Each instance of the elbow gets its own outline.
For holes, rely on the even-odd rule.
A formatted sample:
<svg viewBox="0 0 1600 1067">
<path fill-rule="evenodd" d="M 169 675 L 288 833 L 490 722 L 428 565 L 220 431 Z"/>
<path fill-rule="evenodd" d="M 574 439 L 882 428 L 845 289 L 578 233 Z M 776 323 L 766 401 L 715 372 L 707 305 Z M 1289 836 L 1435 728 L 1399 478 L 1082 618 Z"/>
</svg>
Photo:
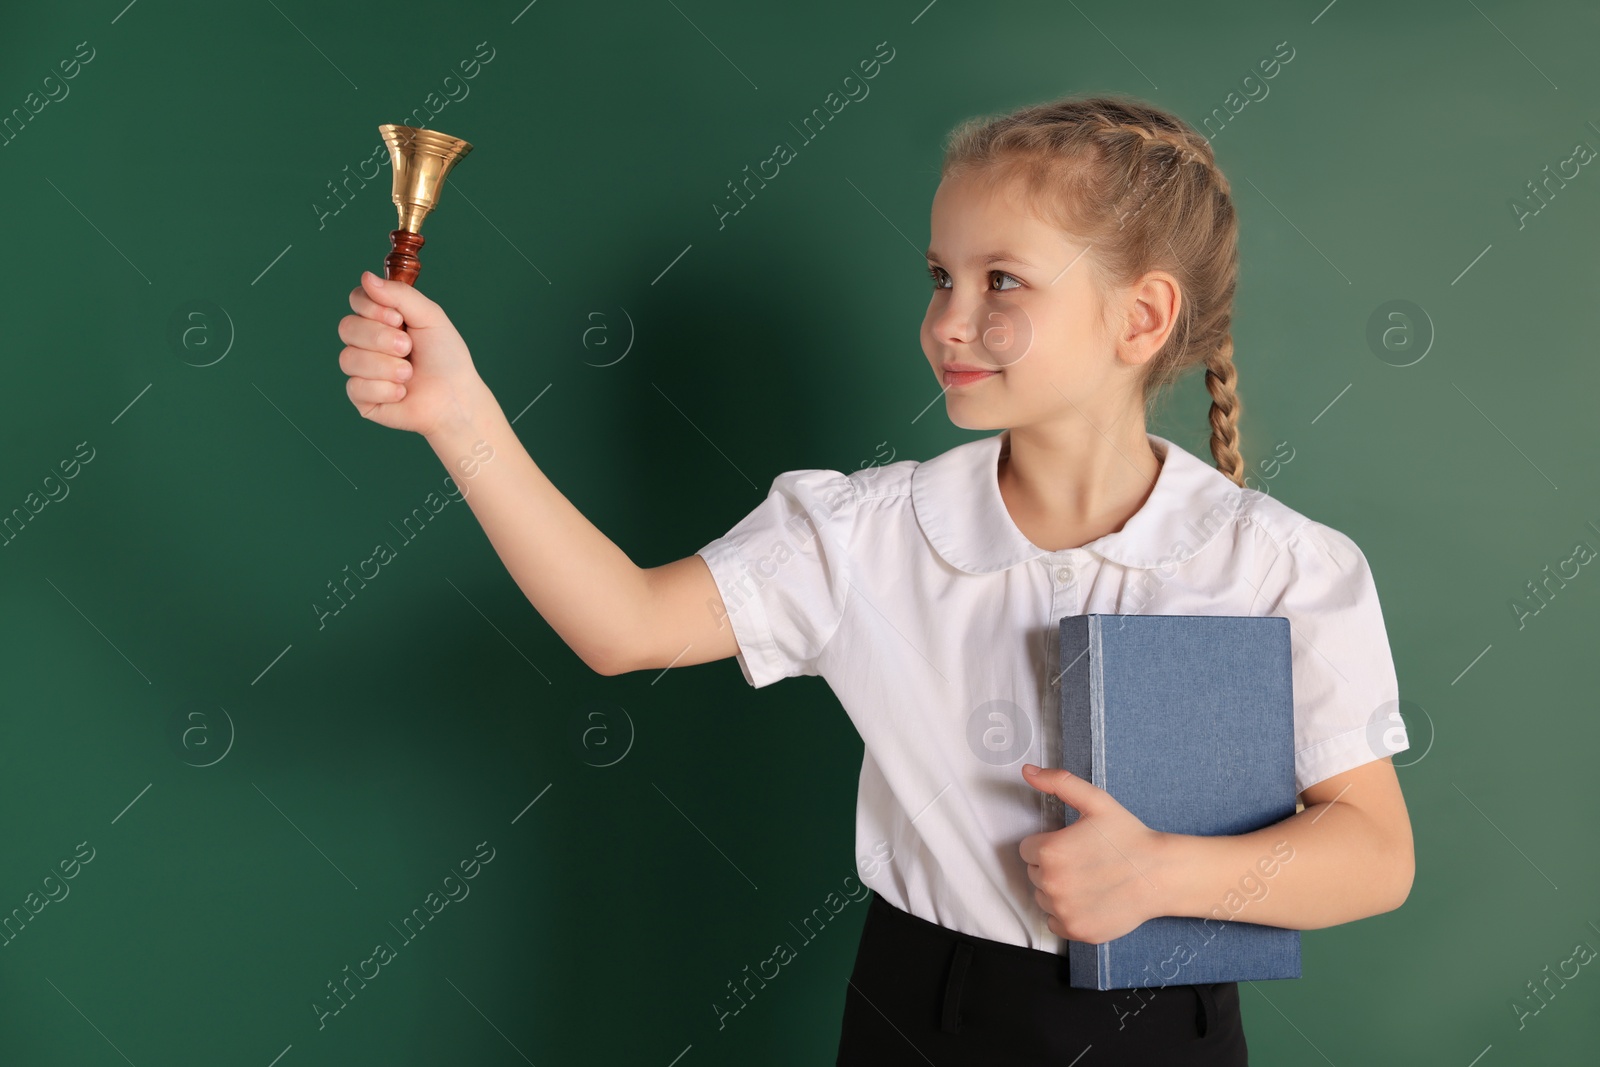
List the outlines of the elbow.
<svg viewBox="0 0 1600 1067">
<path fill-rule="evenodd" d="M 1398 888 L 1390 911 L 1399 908 L 1408 897 L 1414 882 L 1415 868 L 1414 858 L 1409 847 L 1405 853 L 1405 859 L 1402 867 L 1397 876 Z"/>
<path fill-rule="evenodd" d="M 613 677 L 640 669 L 640 665 L 614 651 L 608 653 L 591 655 L 583 659 L 589 668 L 602 676 Z"/>
<path fill-rule="evenodd" d="M 1414 850 L 1411 841 L 1407 839 L 1397 845 L 1389 851 L 1389 860 L 1386 866 L 1389 873 L 1388 883 L 1388 891 L 1382 899 L 1379 913 L 1395 910 L 1402 906 L 1408 897 L 1414 882 L 1415 870 Z"/>
</svg>

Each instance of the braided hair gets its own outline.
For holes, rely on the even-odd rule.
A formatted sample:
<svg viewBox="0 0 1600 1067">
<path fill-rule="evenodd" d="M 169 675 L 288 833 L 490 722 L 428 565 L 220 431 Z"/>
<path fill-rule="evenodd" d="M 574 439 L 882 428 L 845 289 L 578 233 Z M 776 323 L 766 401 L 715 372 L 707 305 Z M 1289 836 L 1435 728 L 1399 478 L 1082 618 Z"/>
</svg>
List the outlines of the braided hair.
<svg viewBox="0 0 1600 1067">
<path fill-rule="evenodd" d="M 1246 472 L 1240 449 L 1239 402 L 1230 320 L 1237 276 L 1237 223 L 1228 182 L 1217 166 L 1208 140 L 1177 116 L 1144 102 L 1115 95 L 1070 97 L 1025 107 L 1001 116 L 976 118 L 958 125 L 947 138 L 941 176 L 972 175 L 991 185 L 1017 178 L 1041 217 L 1084 240 L 1094 253 L 1084 258 L 1104 288 L 1129 285 L 1154 268 L 1170 272 L 1178 281 L 1182 297 L 1179 319 L 1163 347 L 1150 362 L 1140 388 L 1147 415 L 1164 388 L 1201 363 L 1210 397 L 1210 449 L 1220 472 L 1242 486 Z"/>
</svg>

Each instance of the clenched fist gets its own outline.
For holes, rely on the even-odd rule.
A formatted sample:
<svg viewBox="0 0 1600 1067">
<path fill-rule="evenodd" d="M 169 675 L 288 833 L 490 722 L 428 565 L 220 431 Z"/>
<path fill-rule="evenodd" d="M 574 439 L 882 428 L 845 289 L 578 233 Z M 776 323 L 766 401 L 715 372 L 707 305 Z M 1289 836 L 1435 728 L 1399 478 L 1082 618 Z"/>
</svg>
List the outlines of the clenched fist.
<svg viewBox="0 0 1600 1067">
<path fill-rule="evenodd" d="M 347 395 L 362 417 L 389 428 L 412 431 L 429 437 L 470 424 L 474 411 L 492 397 L 477 373 L 466 344 L 441 307 L 407 283 L 383 279 L 364 270 L 358 286 L 350 294 L 351 313 L 340 320 L 337 333 L 346 346 L 339 355 L 339 368 L 348 376 Z"/>
</svg>

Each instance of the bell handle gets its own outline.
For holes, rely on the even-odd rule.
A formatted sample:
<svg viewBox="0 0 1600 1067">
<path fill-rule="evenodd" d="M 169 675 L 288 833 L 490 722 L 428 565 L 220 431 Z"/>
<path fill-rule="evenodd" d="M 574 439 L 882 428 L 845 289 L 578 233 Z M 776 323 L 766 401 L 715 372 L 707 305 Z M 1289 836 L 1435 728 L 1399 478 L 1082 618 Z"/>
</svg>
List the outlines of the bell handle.
<svg viewBox="0 0 1600 1067">
<path fill-rule="evenodd" d="M 385 279 L 400 281 L 413 286 L 420 271 L 421 263 L 416 253 L 425 241 L 422 235 L 403 229 L 394 229 L 389 234 L 392 250 L 384 257 Z"/>
</svg>

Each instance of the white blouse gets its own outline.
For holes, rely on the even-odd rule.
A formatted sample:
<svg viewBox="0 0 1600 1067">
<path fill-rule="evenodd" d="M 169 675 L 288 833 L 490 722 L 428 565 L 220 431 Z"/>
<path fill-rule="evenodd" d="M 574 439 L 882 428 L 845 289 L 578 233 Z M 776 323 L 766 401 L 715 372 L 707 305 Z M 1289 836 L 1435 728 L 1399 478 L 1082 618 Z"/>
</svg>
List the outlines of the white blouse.
<svg viewBox="0 0 1600 1067">
<path fill-rule="evenodd" d="M 1088 613 L 1274 615 L 1291 620 L 1296 790 L 1409 746 L 1398 710 L 1397 678 L 1372 573 L 1359 547 L 1343 533 L 1305 517 L 1270 495 L 1236 485 L 1213 466 L 1165 438 L 1146 434 L 1162 465 L 1147 501 L 1117 530 L 1076 548 L 1045 552 L 1015 526 L 999 492 L 998 465 L 1007 430 L 920 461 L 905 460 L 849 473 L 823 469 L 788 471 L 774 479 L 768 497 L 727 533 L 699 549 L 719 587 L 745 679 L 756 688 L 798 674 L 824 677 L 865 741 L 856 812 L 856 852 L 862 881 L 899 908 L 958 932 L 1059 953 L 1066 943 L 1048 929 L 1017 848 L 1023 836 L 1062 827 L 1062 801 L 1027 785 L 1020 764 L 1059 766 L 1059 619 Z"/>
</svg>

